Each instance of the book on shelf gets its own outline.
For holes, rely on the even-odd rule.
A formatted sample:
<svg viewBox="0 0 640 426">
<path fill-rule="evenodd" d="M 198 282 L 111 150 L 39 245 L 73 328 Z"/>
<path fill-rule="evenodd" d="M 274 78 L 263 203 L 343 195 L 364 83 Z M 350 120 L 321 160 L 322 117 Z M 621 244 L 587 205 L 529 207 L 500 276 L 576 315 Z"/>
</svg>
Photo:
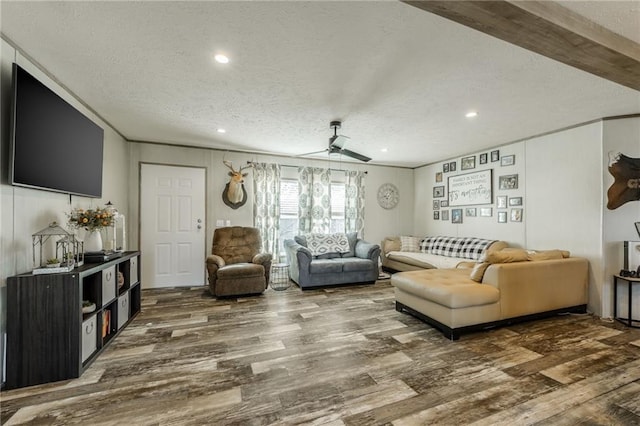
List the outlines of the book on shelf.
<svg viewBox="0 0 640 426">
<path fill-rule="evenodd" d="M 110 335 L 110 324 L 111 314 L 110 310 L 107 310 L 103 311 L 102 334 L 102 338 L 105 338 L 109 333 Z"/>
</svg>

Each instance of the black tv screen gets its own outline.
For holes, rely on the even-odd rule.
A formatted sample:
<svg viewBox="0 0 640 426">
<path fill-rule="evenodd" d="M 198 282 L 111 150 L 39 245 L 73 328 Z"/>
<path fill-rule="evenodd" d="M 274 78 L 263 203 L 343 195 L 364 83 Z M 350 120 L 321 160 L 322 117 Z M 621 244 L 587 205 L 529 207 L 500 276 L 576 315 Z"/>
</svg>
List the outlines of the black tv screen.
<svg viewBox="0 0 640 426">
<path fill-rule="evenodd" d="M 104 130 L 64 100 L 14 62 L 12 87 L 13 91 L 12 105 L 13 109 L 11 140 L 12 144 L 10 179 L 13 185 L 99 198 L 102 194 L 103 142 Z"/>
</svg>

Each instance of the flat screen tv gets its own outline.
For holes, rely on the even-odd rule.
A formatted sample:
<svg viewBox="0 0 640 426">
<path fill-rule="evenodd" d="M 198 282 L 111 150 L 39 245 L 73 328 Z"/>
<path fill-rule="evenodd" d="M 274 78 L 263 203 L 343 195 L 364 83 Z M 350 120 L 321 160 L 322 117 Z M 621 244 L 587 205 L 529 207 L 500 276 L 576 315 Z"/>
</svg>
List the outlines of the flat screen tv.
<svg viewBox="0 0 640 426">
<path fill-rule="evenodd" d="M 103 144 L 104 130 L 56 94 L 18 65 L 13 63 L 12 102 L 10 180 L 13 185 L 99 198 L 102 194 Z"/>
</svg>

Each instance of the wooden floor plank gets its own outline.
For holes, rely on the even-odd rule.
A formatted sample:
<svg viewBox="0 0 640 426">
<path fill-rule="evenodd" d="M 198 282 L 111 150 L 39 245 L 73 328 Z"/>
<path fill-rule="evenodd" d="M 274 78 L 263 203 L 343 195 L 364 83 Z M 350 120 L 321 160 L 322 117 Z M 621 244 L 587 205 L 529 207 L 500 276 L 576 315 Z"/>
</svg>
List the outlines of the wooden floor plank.
<svg viewBox="0 0 640 426">
<path fill-rule="evenodd" d="M 263 296 L 216 300 L 203 288 L 181 288 L 143 291 L 142 311 L 79 379 L 1 392 L 0 423 L 9 424 L 262 425 L 320 424 L 325 425 L 484 424 L 489 425 L 540 424 L 640 424 L 640 331 L 585 315 L 562 316 L 465 335 L 458 341 L 449 341 L 440 332 L 409 315 L 395 311 L 393 290 L 388 280 L 369 285 L 302 291 L 294 286 L 282 293 L 268 289 Z"/>
</svg>

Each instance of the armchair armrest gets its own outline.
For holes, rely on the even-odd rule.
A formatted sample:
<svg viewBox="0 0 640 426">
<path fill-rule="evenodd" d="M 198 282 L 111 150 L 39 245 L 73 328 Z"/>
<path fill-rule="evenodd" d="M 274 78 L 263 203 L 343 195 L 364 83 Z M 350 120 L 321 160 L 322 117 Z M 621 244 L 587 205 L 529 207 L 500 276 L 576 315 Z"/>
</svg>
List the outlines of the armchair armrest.
<svg viewBox="0 0 640 426">
<path fill-rule="evenodd" d="M 252 263 L 264 266 L 265 275 L 267 286 L 270 281 L 270 277 L 272 258 L 272 254 L 268 253 L 257 253 L 252 259 Z"/>
<path fill-rule="evenodd" d="M 380 246 L 376 244 L 369 243 L 363 240 L 359 239 L 356 241 L 355 252 L 356 257 L 365 259 L 369 259 L 373 261 L 378 262 L 380 254 Z"/>
<path fill-rule="evenodd" d="M 268 253 L 259 253 L 254 256 L 252 260 L 252 263 L 265 265 L 267 263 L 271 263 L 272 259 L 272 254 Z"/>
<path fill-rule="evenodd" d="M 212 267 L 220 268 L 226 265 L 226 264 L 223 258 L 217 255 L 210 254 L 206 259 L 206 262 L 207 268 Z"/>
</svg>

